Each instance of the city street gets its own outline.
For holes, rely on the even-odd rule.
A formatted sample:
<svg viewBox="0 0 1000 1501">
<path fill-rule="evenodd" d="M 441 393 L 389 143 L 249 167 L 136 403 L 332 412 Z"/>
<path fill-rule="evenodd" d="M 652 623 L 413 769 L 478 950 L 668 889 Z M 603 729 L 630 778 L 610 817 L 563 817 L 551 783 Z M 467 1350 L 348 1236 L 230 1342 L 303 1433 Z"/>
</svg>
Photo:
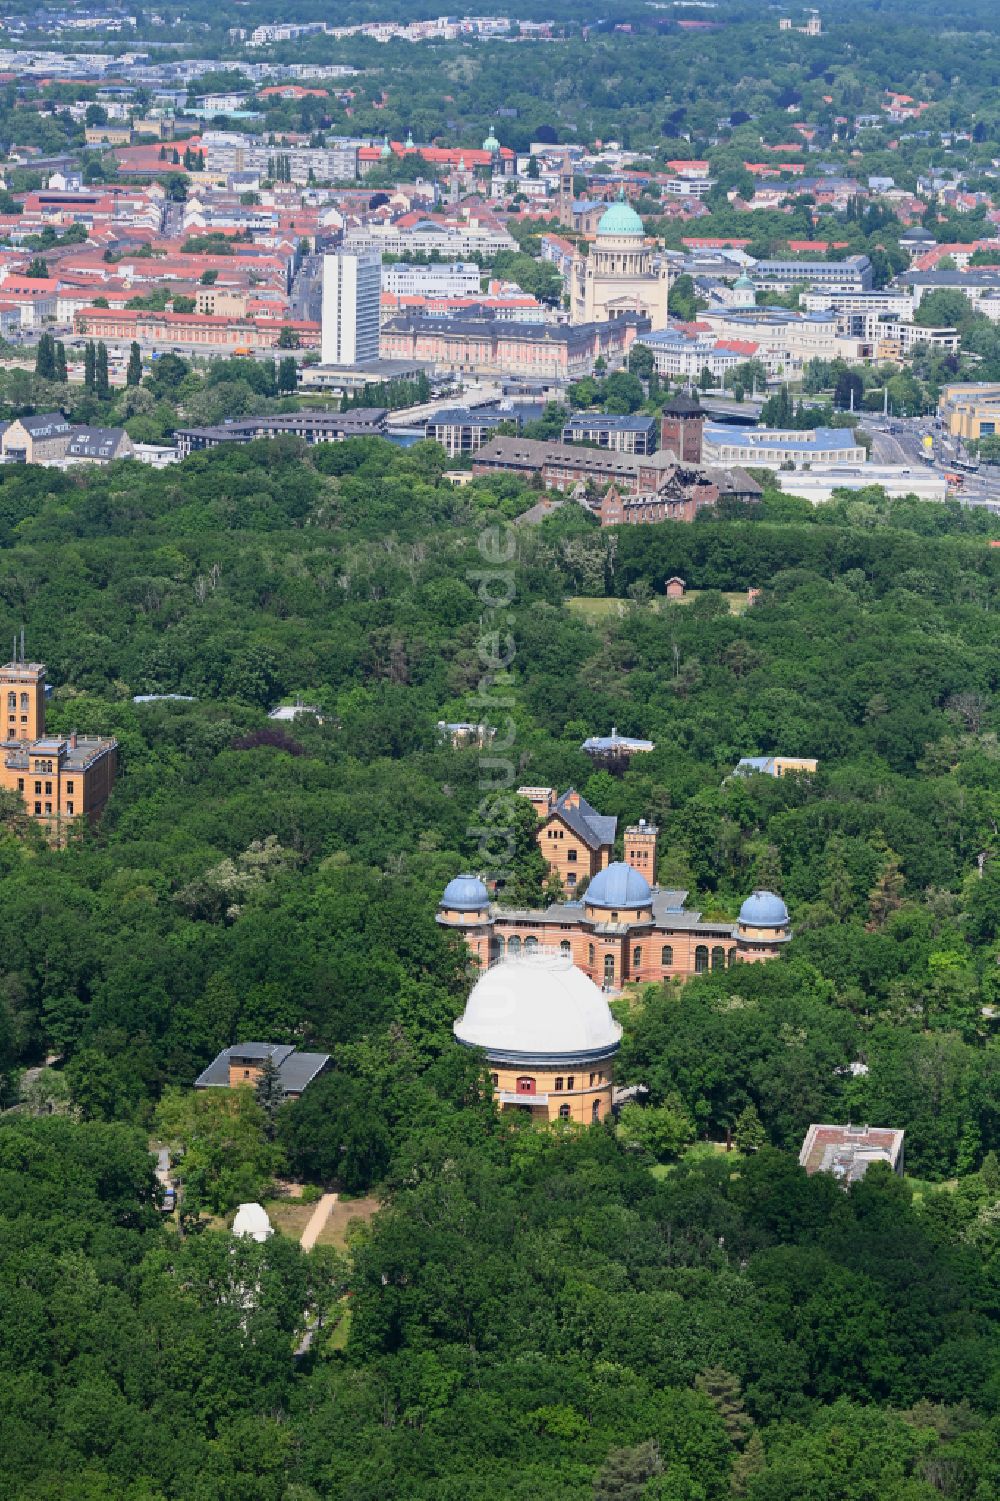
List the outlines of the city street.
<svg viewBox="0 0 1000 1501">
<path fill-rule="evenodd" d="M 961 485 L 954 496 L 965 504 L 1000 508 L 1000 467 L 986 466 L 975 472 L 955 468 L 955 460 L 965 460 L 966 456 L 944 432 L 938 420 L 933 417 L 902 418 L 877 416 L 862 423 L 862 429 L 872 439 L 872 460 L 877 463 L 902 464 L 911 465 L 921 463 L 939 473 L 955 473 L 961 477 Z M 924 440 L 928 435 L 933 441 L 933 461 L 929 465 Z"/>
</svg>

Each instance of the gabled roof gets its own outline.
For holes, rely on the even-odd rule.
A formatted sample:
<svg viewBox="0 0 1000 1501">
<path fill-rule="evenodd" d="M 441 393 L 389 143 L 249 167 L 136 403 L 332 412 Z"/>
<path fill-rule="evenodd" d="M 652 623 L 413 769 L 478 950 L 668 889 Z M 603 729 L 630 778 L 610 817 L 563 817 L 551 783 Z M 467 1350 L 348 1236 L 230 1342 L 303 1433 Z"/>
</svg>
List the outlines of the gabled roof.
<svg viewBox="0 0 1000 1501">
<path fill-rule="evenodd" d="M 559 817 L 592 850 L 613 845 L 616 837 L 617 817 L 600 815 L 582 796 L 575 793 L 574 789 L 569 789 L 558 799 L 548 818 Z"/>
<path fill-rule="evenodd" d="M 70 425 L 61 413 L 50 413 L 30 416 L 23 416 L 15 420 L 19 421 L 21 426 L 34 438 L 45 438 L 64 434 L 70 430 Z"/>
<path fill-rule="evenodd" d="M 284 1093 L 301 1093 L 312 1080 L 319 1075 L 330 1061 L 330 1055 L 325 1053 L 300 1052 L 288 1045 L 249 1042 L 237 1044 L 222 1050 L 195 1081 L 195 1088 L 228 1087 L 230 1059 L 247 1061 L 255 1065 L 270 1057 L 277 1066 L 280 1084 Z"/>
</svg>

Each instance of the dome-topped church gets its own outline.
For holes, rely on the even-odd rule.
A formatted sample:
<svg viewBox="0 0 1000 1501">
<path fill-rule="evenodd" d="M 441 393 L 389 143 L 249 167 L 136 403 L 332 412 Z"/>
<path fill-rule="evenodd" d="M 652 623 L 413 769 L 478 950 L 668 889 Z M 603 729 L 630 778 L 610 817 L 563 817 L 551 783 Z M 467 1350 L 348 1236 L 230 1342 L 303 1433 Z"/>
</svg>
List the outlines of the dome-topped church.
<svg viewBox="0 0 1000 1501">
<path fill-rule="evenodd" d="M 484 1049 L 488 1060 L 496 1099 L 502 1110 L 521 1109 L 542 1121 L 561 1119 L 590 1124 L 603 1120 L 611 1110 L 613 1065 L 623 1029 L 613 1018 L 603 993 L 563 952 L 547 946 L 494 963 L 473 986 L 463 1015 L 454 1024 L 455 1038 L 464 1046 Z"/>
<path fill-rule="evenodd" d="M 669 279 L 666 259 L 654 267 L 652 243 L 645 239 L 641 217 L 622 197 L 608 206 L 598 223 L 595 238 L 586 256 L 577 256 L 573 262 L 571 307 L 574 322 L 602 322 L 634 313 L 649 317 L 654 330 L 667 327 Z"/>
</svg>

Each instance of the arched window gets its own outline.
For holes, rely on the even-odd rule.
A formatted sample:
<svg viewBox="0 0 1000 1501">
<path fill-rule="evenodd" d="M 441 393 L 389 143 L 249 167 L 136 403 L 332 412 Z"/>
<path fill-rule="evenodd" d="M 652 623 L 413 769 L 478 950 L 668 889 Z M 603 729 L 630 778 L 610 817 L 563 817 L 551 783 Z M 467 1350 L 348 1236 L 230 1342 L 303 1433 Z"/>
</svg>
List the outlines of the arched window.
<svg viewBox="0 0 1000 1501">
<path fill-rule="evenodd" d="M 661 966 L 664 968 L 669 968 L 673 966 L 673 950 L 671 945 L 664 945 L 661 950 Z"/>
<path fill-rule="evenodd" d="M 538 942 L 536 937 L 532 936 L 528 936 L 525 941 L 525 952 L 535 952 L 538 948 Z"/>
<path fill-rule="evenodd" d="M 615 960 L 614 955 L 609 953 L 605 955 L 604 962 L 604 984 L 613 986 L 615 978 Z"/>
<path fill-rule="evenodd" d="M 707 946 L 700 945 L 695 948 L 695 972 L 700 974 L 708 971 L 709 961 L 709 952 Z"/>
<path fill-rule="evenodd" d="M 506 945 L 503 935 L 496 935 L 493 940 L 493 946 L 494 956 L 497 960 L 504 958 Z"/>
<path fill-rule="evenodd" d="M 601 1118 L 601 1104 L 600 1100 L 594 1100 L 592 1107 L 592 1121 L 595 1123 L 599 1122 Z"/>
<path fill-rule="evenodd" d="M 570 1117 L 570 1106 L 567 1104 L 562 1104 L 559 1109 L 559 1118 L 567 1121 Z"/>
<path fill-rule="evenodd" d="M 722 946 L 717 946 L 712 949 L 711 964 L 712 970 L 720 970 L 724 968 L 725 964 L 725 952 Z"/>
<path fill-rule="evenodd" d="M 508 956 L 519 956 L 521 952 L 521 939 L 516 935 L 512 935 L 508 941 L 507 948 Z"/>
<path fill-rule="evenodd" d="M 737 951 L 735 946 L 728 951 L 728 964 L 730 968 L 736 964 L 737 960 Z"/>
<path fill-rule="evenodd" d="M 641 947 L 637 946 L 633 948 L 632 959 L 632 964 L 633 972 L 637 973 L 641 966 L 642 958 L 642 954 Z"/>
<path fill-rule="evenodd" d="M 593 943 L 588 944 L 588 963 L 590 967 L 593 967 L 595 963 L 595 947 Z"/>
<path fill-rule="evenodd" d="M 569 958 L 571 954 L 571 943 L 567 940 L 561 940 L 559 947 L 561 956 Z"/>
</svg>

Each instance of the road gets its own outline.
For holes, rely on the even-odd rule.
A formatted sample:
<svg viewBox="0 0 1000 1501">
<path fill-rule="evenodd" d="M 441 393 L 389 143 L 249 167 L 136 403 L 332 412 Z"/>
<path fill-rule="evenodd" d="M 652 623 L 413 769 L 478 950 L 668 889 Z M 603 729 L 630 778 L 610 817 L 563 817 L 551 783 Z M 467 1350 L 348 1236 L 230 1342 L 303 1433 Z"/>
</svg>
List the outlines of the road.
<svg viewBox="0 0 1000 1501">
<path fill-rule="evenodd" d="M 448 395 L 417 406 L 395 410 L 392 414 L 392 425 L 409 426 L 424 422 L 441 411 L 457 407 L 472 408 L 495 405 L 502 399 L 502 386 L 498 383 L 483 381 L 473 381 L 459 393 Z"/>
<path fill-rule="evenodd" d="M 879 463 L 914 465 L 927 463 L 926 437 L 932 440 L 933 461 L 928 467 L 938 474 L 959 472 L 962 477 L 962 486 L 954 494 L 963 504 L 1000 509 L 1000 469 L 988 466 L 977 472 L 955 471 L 955 459 L 965 457 L 944 431 L 938 419 L 933 417 L 895 418 L 872 417 L 860 424 L 872 441 L 872 459 Z"/>
<path fill-rule="evenodd" d="M 314 1211 L 303 1232 L 300 1241 L 301 1250 L 311 1251 L 325 1226 L 338 1197 L 338 1193 L 326 1193 L 319 1200 Z"/>
</svg>

